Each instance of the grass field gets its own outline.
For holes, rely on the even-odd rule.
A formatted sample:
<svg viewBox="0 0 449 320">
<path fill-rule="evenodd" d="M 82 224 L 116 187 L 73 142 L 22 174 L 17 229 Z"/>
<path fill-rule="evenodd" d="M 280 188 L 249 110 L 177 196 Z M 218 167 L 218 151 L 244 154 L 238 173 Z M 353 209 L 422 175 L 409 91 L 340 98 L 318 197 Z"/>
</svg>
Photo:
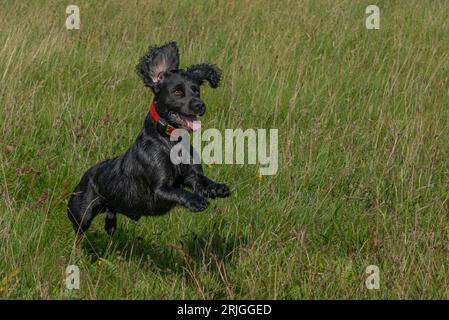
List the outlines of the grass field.
<svg viewBox="0 0 449 320">
<path fill-rule="evenodd" d="M 449 99 L 449 14 L 447 1 L 199 1 L 18 1 L 7 0 L 0 3 L 0 299 L 113 299 L 227 298 L 310 299 L 449 298 L 449 223 L 448 219 Z M 223 82 L 216 91 L 205 85 L 202 93 L 209 109 L 203 120 L 203 128 L 279 128 L 279 173 L 259 179 L 257 165 L 214 165 L 205 169 L 207 175 L 229 184 L 234 192 L 230 198 L 217 200 L 203 213 L 193 214 L 180 207 L 163 216 L 145 218 L 136 223 L 120 215 L 118 232 L 111 238 L 103 232 L 103 217 L 97 217 L 83 244 L 77 246 L 66 213 L 67 198 L 85 170 L 95 163 L 121 153 L 132 144 L 142 125 L 152 97 L 133 70 L 149 44 L 160 44 L 176 39 L 181 50 L 181 67 L 209 60 L 223 69 Z M 72 263 L 81 269 L 81 290 L 68 292 L 63 281 L 65 268 Z M 365 7 L 376 3 L 381 11 L 381 30 L 365 29 Z M 65 7 L 72 3 L 80 7 L 81 30 L 67 30 Z M 368 290 L 365 286 L 367 265 L 380 267 L 380 290 Z"/>
</svg>

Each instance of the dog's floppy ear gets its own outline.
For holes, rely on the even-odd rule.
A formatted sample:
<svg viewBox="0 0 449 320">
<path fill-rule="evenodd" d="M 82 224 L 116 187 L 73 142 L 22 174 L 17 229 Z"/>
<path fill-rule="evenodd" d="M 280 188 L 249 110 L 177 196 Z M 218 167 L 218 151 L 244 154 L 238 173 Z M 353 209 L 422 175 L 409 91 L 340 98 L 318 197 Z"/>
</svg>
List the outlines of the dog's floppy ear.
<svg viewBox="0 0 449 320">
<path fill-rule="evenodd" d="M 186 71 L 186 73 L 190 74 L 192 78 L 202 84 L 204 80 L 208 81 L 212 88 L 218 87 L 221 77 L 221 70 L 214 65 L 210 64 L 196 64 L 189 67 Z"/>
<path fill-rule="evenodd" d="M 136 71 L 143 80 L 146 86 L 151 88 L 154 92 L 158 92 L 158 86 L 163 80 L 163 76 L 166 71 L 178 70 L 179 66 L 179 55 L 176 42 L 172 41 L 160 47 L 150 46 L 147 53 L 140 60 L 136 67 Z"/>
</svg>

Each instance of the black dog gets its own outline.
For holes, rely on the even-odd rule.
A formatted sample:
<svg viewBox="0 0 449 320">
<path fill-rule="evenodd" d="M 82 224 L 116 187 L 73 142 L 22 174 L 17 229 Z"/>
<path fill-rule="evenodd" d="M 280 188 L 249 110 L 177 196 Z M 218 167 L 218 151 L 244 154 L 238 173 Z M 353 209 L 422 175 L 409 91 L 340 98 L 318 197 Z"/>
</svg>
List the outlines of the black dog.
<svg viewBox="0 0 449 320">
<path fill-rule="evenodd" d="M 213 65 L 205 64 L 192 65 L 186 70 L 179 69 L 179 56 L 176 42 L 171 42 L 161 47 L 150 47 L 148 53 L 141 58 L 136 70 L 147 87 L 151 88 L 155 96 L 149 114 L 145 117 L 144 126 L 133 145 L 122 155 L 95 165 L 86 172 L 72 194 L 68 204 L 68 214 L 76 233 L 82 233 L 88 229 L 92 221 L 99 212 L 106 212 L 105 230 L 111 235 L 116 229 L 116 213 L 121 213 L 136 221 L 142 216 L 164 214 L 177 205 L 181 205 L 195 212 L 205 210 L 208 205 L 207 197 L 227 197 L 230 193 L 228 186 L 214 182 L 204 175 L 201 164 L 173 164 L 170 158 L 170 150 L 176 142 L 170 140 L 170 132 L 176 128 L 194 129 L 197 115 L 202 116 L 207 108 L 200 98 L 200 86 L 206 79 L 214 89 L 218 86 L 220 79 L 220 70 Z M 187 192 L 186 187 L 192 190 Z"/>
</svg>

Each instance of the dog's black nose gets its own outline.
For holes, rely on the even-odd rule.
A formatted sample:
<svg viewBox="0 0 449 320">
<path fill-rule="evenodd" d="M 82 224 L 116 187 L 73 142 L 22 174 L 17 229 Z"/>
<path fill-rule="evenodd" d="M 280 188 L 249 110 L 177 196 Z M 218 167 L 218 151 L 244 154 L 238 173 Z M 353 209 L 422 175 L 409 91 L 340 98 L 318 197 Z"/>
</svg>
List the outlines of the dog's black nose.
<svg viewBox="0 0 449 320">
<path fill-rule="evenodd" d="M 195 112 L 199 112 L 197 113 L 201 116 L 205 113 L 206 109 L 204 103 L 200 101 L 198 101 L 194 103 L 193 106 L 195 110 Z"/>
</svg>

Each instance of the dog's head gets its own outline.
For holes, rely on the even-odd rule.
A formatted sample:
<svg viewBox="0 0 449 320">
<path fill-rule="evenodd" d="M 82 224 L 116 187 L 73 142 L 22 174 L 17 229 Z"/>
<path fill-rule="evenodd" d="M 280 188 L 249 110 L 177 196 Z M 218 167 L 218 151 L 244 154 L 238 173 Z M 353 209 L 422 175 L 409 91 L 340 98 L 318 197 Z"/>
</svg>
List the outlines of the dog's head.
<svg viewBox="0 0 449 320">
<path fill-rule="evenodd" d="M 206 79 L 213 89 L 219 85 L 221 72 L 216 66 L 209 64 L 196 64 L 191 66 L 185 70 L 179 68 L 179 54 L 176 42 L 170 42 L 160 47 L 150 47 L 146 55 L 142 57 L 136 67 L 136 71 L 143 80 L 146 86 L 150 88 L 155 95 L 155 99 L 160 116 L 173 126 L 179 128 L 184 128 L 190 130 L 194 130 L 196 117 L 201 116 L 205 113 L 206 107 L 200 96 L 200 88 Z"/>
</svg>

